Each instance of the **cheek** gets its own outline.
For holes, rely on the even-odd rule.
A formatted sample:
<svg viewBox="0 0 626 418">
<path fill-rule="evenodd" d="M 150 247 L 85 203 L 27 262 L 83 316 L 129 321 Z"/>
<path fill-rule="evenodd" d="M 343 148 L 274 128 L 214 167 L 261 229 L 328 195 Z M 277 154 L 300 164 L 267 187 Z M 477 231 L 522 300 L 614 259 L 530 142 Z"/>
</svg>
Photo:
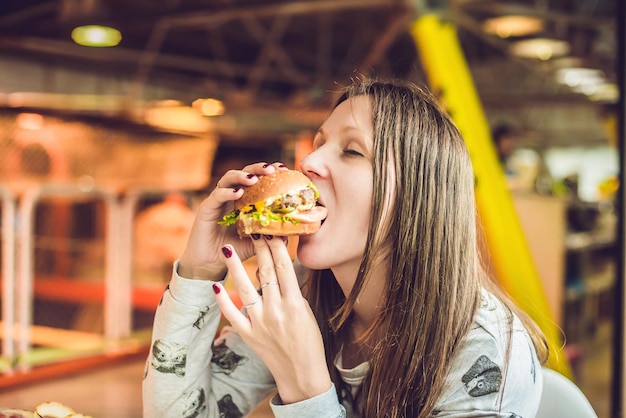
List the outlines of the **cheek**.
<svg viewBox="0 0 626 418">
<path fill-rule="evenodd" d="M 345 236 L 349 238 L 356 246 L 361 247 L 368 234 L 372 203 L 371 196 L 369 192 L 364 191 L 360 193 L 353 193 L 344 195 L 343 206 L 343 210 L 339 220 L 340 224 L 339 228 L 346 229 Z"/>
<path fill-rule="evenodd" d="M 361 218 L 369 219 L 372 206 L 372 192 L 371 188 L 357 187 L 350 189 L 350 192 L 345 194 L 344 197 L 346 205 L 352 208 L 351 215 Z"/>
</svg>

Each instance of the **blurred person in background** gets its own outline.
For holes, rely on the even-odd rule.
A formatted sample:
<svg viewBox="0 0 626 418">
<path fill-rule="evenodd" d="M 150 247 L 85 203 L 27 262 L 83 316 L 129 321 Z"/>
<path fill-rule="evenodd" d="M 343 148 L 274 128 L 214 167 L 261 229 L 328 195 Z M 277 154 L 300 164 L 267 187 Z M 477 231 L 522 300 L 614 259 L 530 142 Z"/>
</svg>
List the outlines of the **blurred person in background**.
<svg viewBox="0 0 626 418">
<path fill-rule="evenodd" d="M 508 175 L 511 169 L 507 166 L 509 159 L 517 148 L 518 146 L 518 132 L 513 126 L 507 123 L 502 123 L 495 126 L 492 130 L 492 137 L 499 161 Z"/>
<path fill-rule="evenodd" d="M 292 263 L 283 238 L 268 236 L 237 237 L 236 229 L 216 224 L 233 209 L 233 205 L 258 178 L 286 168 L 283 164 L 258 163 L 226 172 L 200 207 L 184 253 L 178 260 L 155 317 L 152 348 L 146 363 L 143 400 L 145 417 L 242 417 L 273 393 L 270 404 L 275 417 L 518 417 L 534 417 L 542 391 L 542 364 L 547 358 L 547 343 L 535 324 L 508 299 L 481 267 L 477 245 L 473 168 L 463 139 L 452 121 L 427 91 L 410 83 L 366 80 L 348 86 L 316 134 L 312 152 L 302 159 L 299 166 L 320 192 L 320 203 L 327 208 L 328 216 L 317 233 L 299 237 L 296 263 Z M 234 283 L 245 309 L 239 310 L 223 287 L 226 273 Z M 248 277 L 241 262 L 256 254 L 259 267 L 256 279 Z M 220 330 L 221 314 L 231 323 Z"/>
<path fill-rule="evenodd" d="M 133 255 L 134 265 L 133 278 L 136 283 L 162 283 L 167 282 L 171 273 L 171 265 L 179 256 L 184 249 L 195 217 L 194 211 L 189 207 L 183 194 L 178 192 L 171 192 L 160 202 L 153 204 L 139 212 L 135 218 L 134 226 Z"/>
<path fill-rule="evenodd" d="M 492 135 L 498 158 L 503 169 L 507 185 L 511 191 L 534 192 L 541 194 L 552 194 L 552 185 L 553 181 L 541 153 L 534 149 L 522 143 L 522 131 L 509 123 L 501 123 L 492 128 Z"/>
</svg>

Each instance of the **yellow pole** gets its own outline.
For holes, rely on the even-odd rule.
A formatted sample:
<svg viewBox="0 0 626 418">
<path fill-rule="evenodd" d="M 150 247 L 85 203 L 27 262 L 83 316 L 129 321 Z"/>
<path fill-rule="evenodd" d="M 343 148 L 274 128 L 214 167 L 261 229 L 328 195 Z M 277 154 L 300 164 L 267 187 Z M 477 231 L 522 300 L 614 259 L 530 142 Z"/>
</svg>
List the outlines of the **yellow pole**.
<svg viewBox="0 0 626 418">
<path fill-rule="evenodd" d="M 530 315 L 543 331 L 550 345 L 551 353 L 547 365 L 570 377 L 571 371 L 566 356 L 562 353 L 563 343 L 561 334 L 551 315 L 548 302 L 520 223 L 493 144 L 488 123 L 453 25 L 443 21 L 433 15 L 426 15 L 416 20 L 412 27 L 412 33 L 431 87 L 451 115 L 466 142 L 475 169 L 477 206 L 496 274 L 503 287 L 522 309 Z"/>
</svg>

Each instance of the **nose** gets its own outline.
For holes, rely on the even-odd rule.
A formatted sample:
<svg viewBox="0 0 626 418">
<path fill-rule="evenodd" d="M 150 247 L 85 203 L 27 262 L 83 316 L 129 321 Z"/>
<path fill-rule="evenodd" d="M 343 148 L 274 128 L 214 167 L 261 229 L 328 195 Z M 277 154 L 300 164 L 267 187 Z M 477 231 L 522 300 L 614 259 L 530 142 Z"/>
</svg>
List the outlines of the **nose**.
<svg viewBox="0 0 626 418">
<path fill-rule="evenodd" d="M 324 177 L 327 176 L 328 172 L 323 156 L 322 148 L 318 148 L 303 158 L 300 162 L 300 166 L 303 172 L 311 179 Z"/>
</svg>

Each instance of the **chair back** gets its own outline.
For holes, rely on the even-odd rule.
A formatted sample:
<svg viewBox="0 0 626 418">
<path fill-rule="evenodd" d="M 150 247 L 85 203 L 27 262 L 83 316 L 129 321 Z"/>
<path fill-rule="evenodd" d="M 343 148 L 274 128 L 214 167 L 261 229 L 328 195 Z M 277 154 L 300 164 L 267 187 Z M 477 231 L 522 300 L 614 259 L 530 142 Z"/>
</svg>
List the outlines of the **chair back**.
<svg viewBox="0 0 626 418">
<path fill-rule="evenodd" d="M 555 371 L 547 368 L 543 368 L 543 390 L 536 418 L 597 418 L 597 414 L 584 394 L 573 382 L 566 377 Z"/>
</svg>

